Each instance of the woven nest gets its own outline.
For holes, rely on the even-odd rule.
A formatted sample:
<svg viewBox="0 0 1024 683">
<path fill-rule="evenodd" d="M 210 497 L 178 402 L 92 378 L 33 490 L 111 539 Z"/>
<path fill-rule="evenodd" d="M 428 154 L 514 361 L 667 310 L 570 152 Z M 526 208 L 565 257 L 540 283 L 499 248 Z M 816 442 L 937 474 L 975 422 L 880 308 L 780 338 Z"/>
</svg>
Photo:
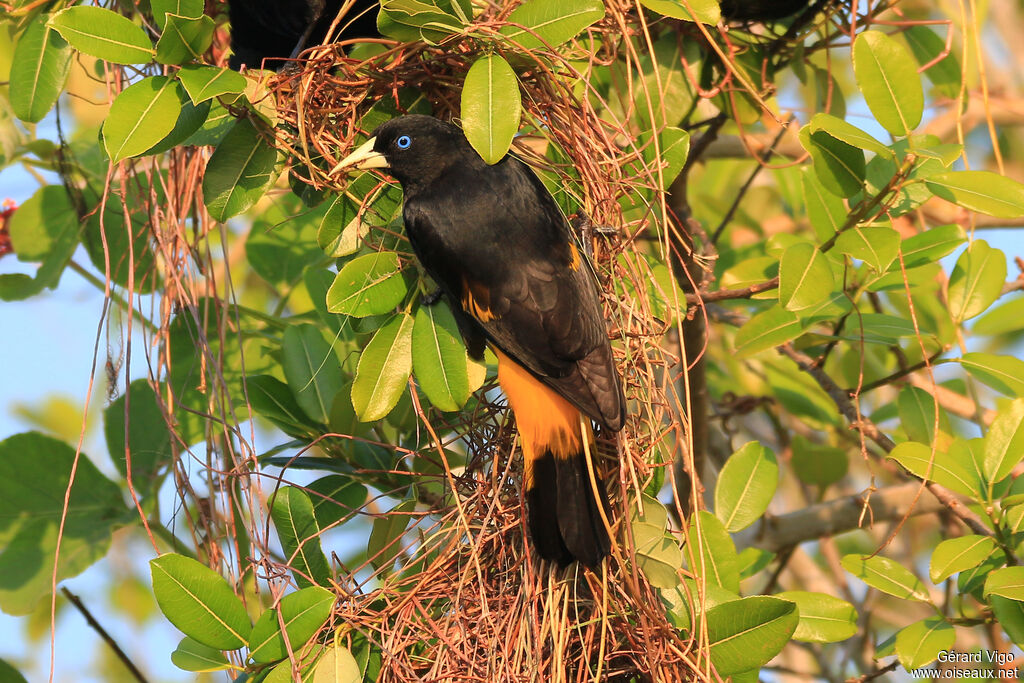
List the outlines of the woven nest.
<svg viewBox="0 0 1024 683">
<path fill-rule="evenodd" d="M 569 51 L 503 54 L 516 68 L 522 92 L 524 132 L 513 149 L 530 164 L 555 170 L 591 225 L 605 228 L 583 233 L 603 287 L 606 315 L 630 405 L 628 426 L 619 434 L 600 438 L 600 465 L 612 485 L 617 546 L 601 574 L 584 571 L 576 564 L 562 571 L 539 565 L 528 549 L 514 431 L 500 394 L 486 386 L 456 424 L 424 420 L 435 439 L 431 447 L 408 457 L 434 459 L 438 467 L 437 488 L 447 492 L 433 499 L 429 510 L 405 513 L 417 521 L 394 565 L 374 571 L 379 587 L 363 591 L 365 583 L 342 586 L 335 622 L 349 640 L 366 638 L 382 651 L 380 681 L 490 681 L 691 680 L 705 677 L 698 664 L 699 639 L 685 639 L 669 621 L 660 599 L 639 570 L 628 520 L 642 508 L 642 491 L 654 481 L 671 481 L 673 462 L 686 442 L 685 399 L 674 391 L 682 370 L 679 359 L 660 343 L 686 313 L 686 302 L 658 288 L 647 253 L 667 254 L 669 230 L 680 230 L 668 218 L 658 166 L 645 163 L 637 131 L 599 116 L 584 88 L 589 67 L 614 61 L 613 40 L 602 41 L 604 52 L 590 53 L 585 35 Z M 271 83 L 281 123 L 275 130 L 276 146 L 290 154 L 292 167 L 314 187 L 344 192 L 346 180 L 326 172 L 354 147 L 365 115 L 375 107 L 402 115 L 407 92 L 419 92 L 437 118 L 457 120 L 462 83 L 471 63 L 494 45 L 484 40 L 502 26 L 500 14 L 479 19 L 464 33 L 439 46 L 387 43 L 384 53 L 362 61 L 346 57 L 345 44 L 311 50 L 298 69 L 286 70 Z M 609 5 L 605 20 L 590 29 L 590 39 L 600 34 L 644 33 L 630 4 Z M 468 466 L 455 472 L 446 462 L 444 448 L 467 444 Z M 680 508 L 696 509 L 697 483 L 679 482 Z M 621 199 L 653 196 L 645 211 L 624 218 Z M 651 300 L 667 301 L 675 316 L 652 310 Z M 390 474 L 421 478 L 411 466 Z M 364 567 L 349 567 L 350 575 L 373 569 L 369 560 Z M 676 23 L 672 31 L 694 33 Z"/>
</svg>

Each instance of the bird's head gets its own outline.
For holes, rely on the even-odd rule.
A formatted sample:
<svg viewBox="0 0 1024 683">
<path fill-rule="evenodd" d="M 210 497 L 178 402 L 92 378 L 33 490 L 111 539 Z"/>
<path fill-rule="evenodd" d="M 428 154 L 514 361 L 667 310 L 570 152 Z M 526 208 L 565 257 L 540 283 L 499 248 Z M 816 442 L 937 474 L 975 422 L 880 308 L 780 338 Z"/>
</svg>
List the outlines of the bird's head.
<svg viewBox="0 0 1024 683">
<path fill-rule="evenodd" d="M 428 116 L 410 115 L 390 120 L 378 127 L 367 141 L 339 163 L 332 172 L 385 168 L 401 183 L 407 195 L 441 175 L 450 165 L 477 156 L 469 145 L 463 134 L 456 126 Z"/>
</svg>

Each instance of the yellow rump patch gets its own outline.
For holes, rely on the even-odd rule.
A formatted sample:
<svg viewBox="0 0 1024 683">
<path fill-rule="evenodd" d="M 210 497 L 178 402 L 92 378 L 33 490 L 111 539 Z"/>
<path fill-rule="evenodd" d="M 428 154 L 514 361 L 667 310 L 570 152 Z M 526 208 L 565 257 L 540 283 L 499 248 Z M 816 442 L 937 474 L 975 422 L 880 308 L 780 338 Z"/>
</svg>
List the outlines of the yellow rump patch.
<svg viewBox="0 0 1024 683">
<path fill-rule="evenodd" d="M 469 281 L 467 278 L 463 277 L 463 289 L 461 299 L 461 303 L 465 311 L 480 322 L 485 323 L 495 319 L 499 316 L 494 315 L 490 308 L 490 292 L 486 287 L 477 283 Z"/>
<path fill-rule="evenodd" d="M 569 244 L 571 254 L 571 258 L 569 266 L 573 271 L 578 271 L 580 267 L 581 263 L 581 258 L 578 250 L 574 243 Z"/>
</svg>

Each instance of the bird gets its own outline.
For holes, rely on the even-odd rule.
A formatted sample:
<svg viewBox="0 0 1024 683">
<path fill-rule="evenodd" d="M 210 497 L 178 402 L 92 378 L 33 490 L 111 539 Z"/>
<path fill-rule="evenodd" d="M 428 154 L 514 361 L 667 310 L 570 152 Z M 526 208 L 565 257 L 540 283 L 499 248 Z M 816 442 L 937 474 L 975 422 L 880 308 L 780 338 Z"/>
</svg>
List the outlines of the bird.
<svg viewBox="0 0 1024 683">
<path fill-rule="evenodd" d="M 382 123 L 366 142 L 341 161 L 333 171 L 377 169 L 388 171 L 402 186 L 405 231 L 419 261 L 449 301 L 470 355 L 481 360 L 487 344 L 498 357 L 498 380 L 513 413 L 523 453 L 528 529 L 538 556 L 565 566 L 575 561 L 596 569 L 612 549 L 609 533 L 610 507 L 606 491 L 588 454 L 594 452 L 593 420 L 614 433 L 622 429 L 626 418 L 625 399 L 606 330 L 596 282 L 589 263 L 573 241 L 569 223 L 537 175 L 512 153 L 490 166 L 480 157 L 457 126 L 429 116 L 407 115 Z"/>
<path fill-rule="evenodd" d="M 721 13 L 726 20 L 737 21 L 758 22 L 773 21 L 785 18 L 808 6 L 810 0 L 722 0 L 720 4 Z"/>
<path fill-rule="evenodd" d="M 230 0 L 228 9 L 231 26 L 231 42 L 232 54 L 228 61 L 230 69 L 239 70 L 243 64 L 251 68 L 281 69 L 303 49 L 323 43 L 333 22 L 344 7 L 347 11 L 338 21 L 338 33 L 333 40 L 379 36 L 376 25 L 379 8 L 379 0 L 358 0 L 348 3 L 343 0 Z"/>
</svg>

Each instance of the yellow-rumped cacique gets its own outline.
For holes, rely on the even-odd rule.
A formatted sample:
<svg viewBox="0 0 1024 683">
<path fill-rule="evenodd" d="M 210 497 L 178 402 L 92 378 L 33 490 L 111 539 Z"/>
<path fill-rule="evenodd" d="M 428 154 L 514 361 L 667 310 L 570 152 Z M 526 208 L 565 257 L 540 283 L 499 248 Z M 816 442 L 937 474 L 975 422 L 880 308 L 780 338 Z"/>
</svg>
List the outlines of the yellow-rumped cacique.
<svg viewBox="0 0 1024 683">
<path fill-rule="evenodd" d="M 522 448 L 530 535 L 540 556 L 564 565 L 577 560 L 593 569 L 611 551 L 607 521 L 611 520 L 607 494 L 588 453 L 595 451 L 591 419 L 616 432 L 625 422 L 625 400 L 609 343 L 594 275 L 585 255 L 576 247 L 568 222 L 539 178 L 528 166 L 511 154 L 491 166 L 483 161 L 458 127 L 428 116 L 401 116 L 383 124 L 335 169 L 386 169 L 403 186 L 405 230 L 419 260 L 450 302 L 471 355 L 481 359 L 486 344 L 498 355 L 498 380 L 514 414 Z"/>
</svg>

